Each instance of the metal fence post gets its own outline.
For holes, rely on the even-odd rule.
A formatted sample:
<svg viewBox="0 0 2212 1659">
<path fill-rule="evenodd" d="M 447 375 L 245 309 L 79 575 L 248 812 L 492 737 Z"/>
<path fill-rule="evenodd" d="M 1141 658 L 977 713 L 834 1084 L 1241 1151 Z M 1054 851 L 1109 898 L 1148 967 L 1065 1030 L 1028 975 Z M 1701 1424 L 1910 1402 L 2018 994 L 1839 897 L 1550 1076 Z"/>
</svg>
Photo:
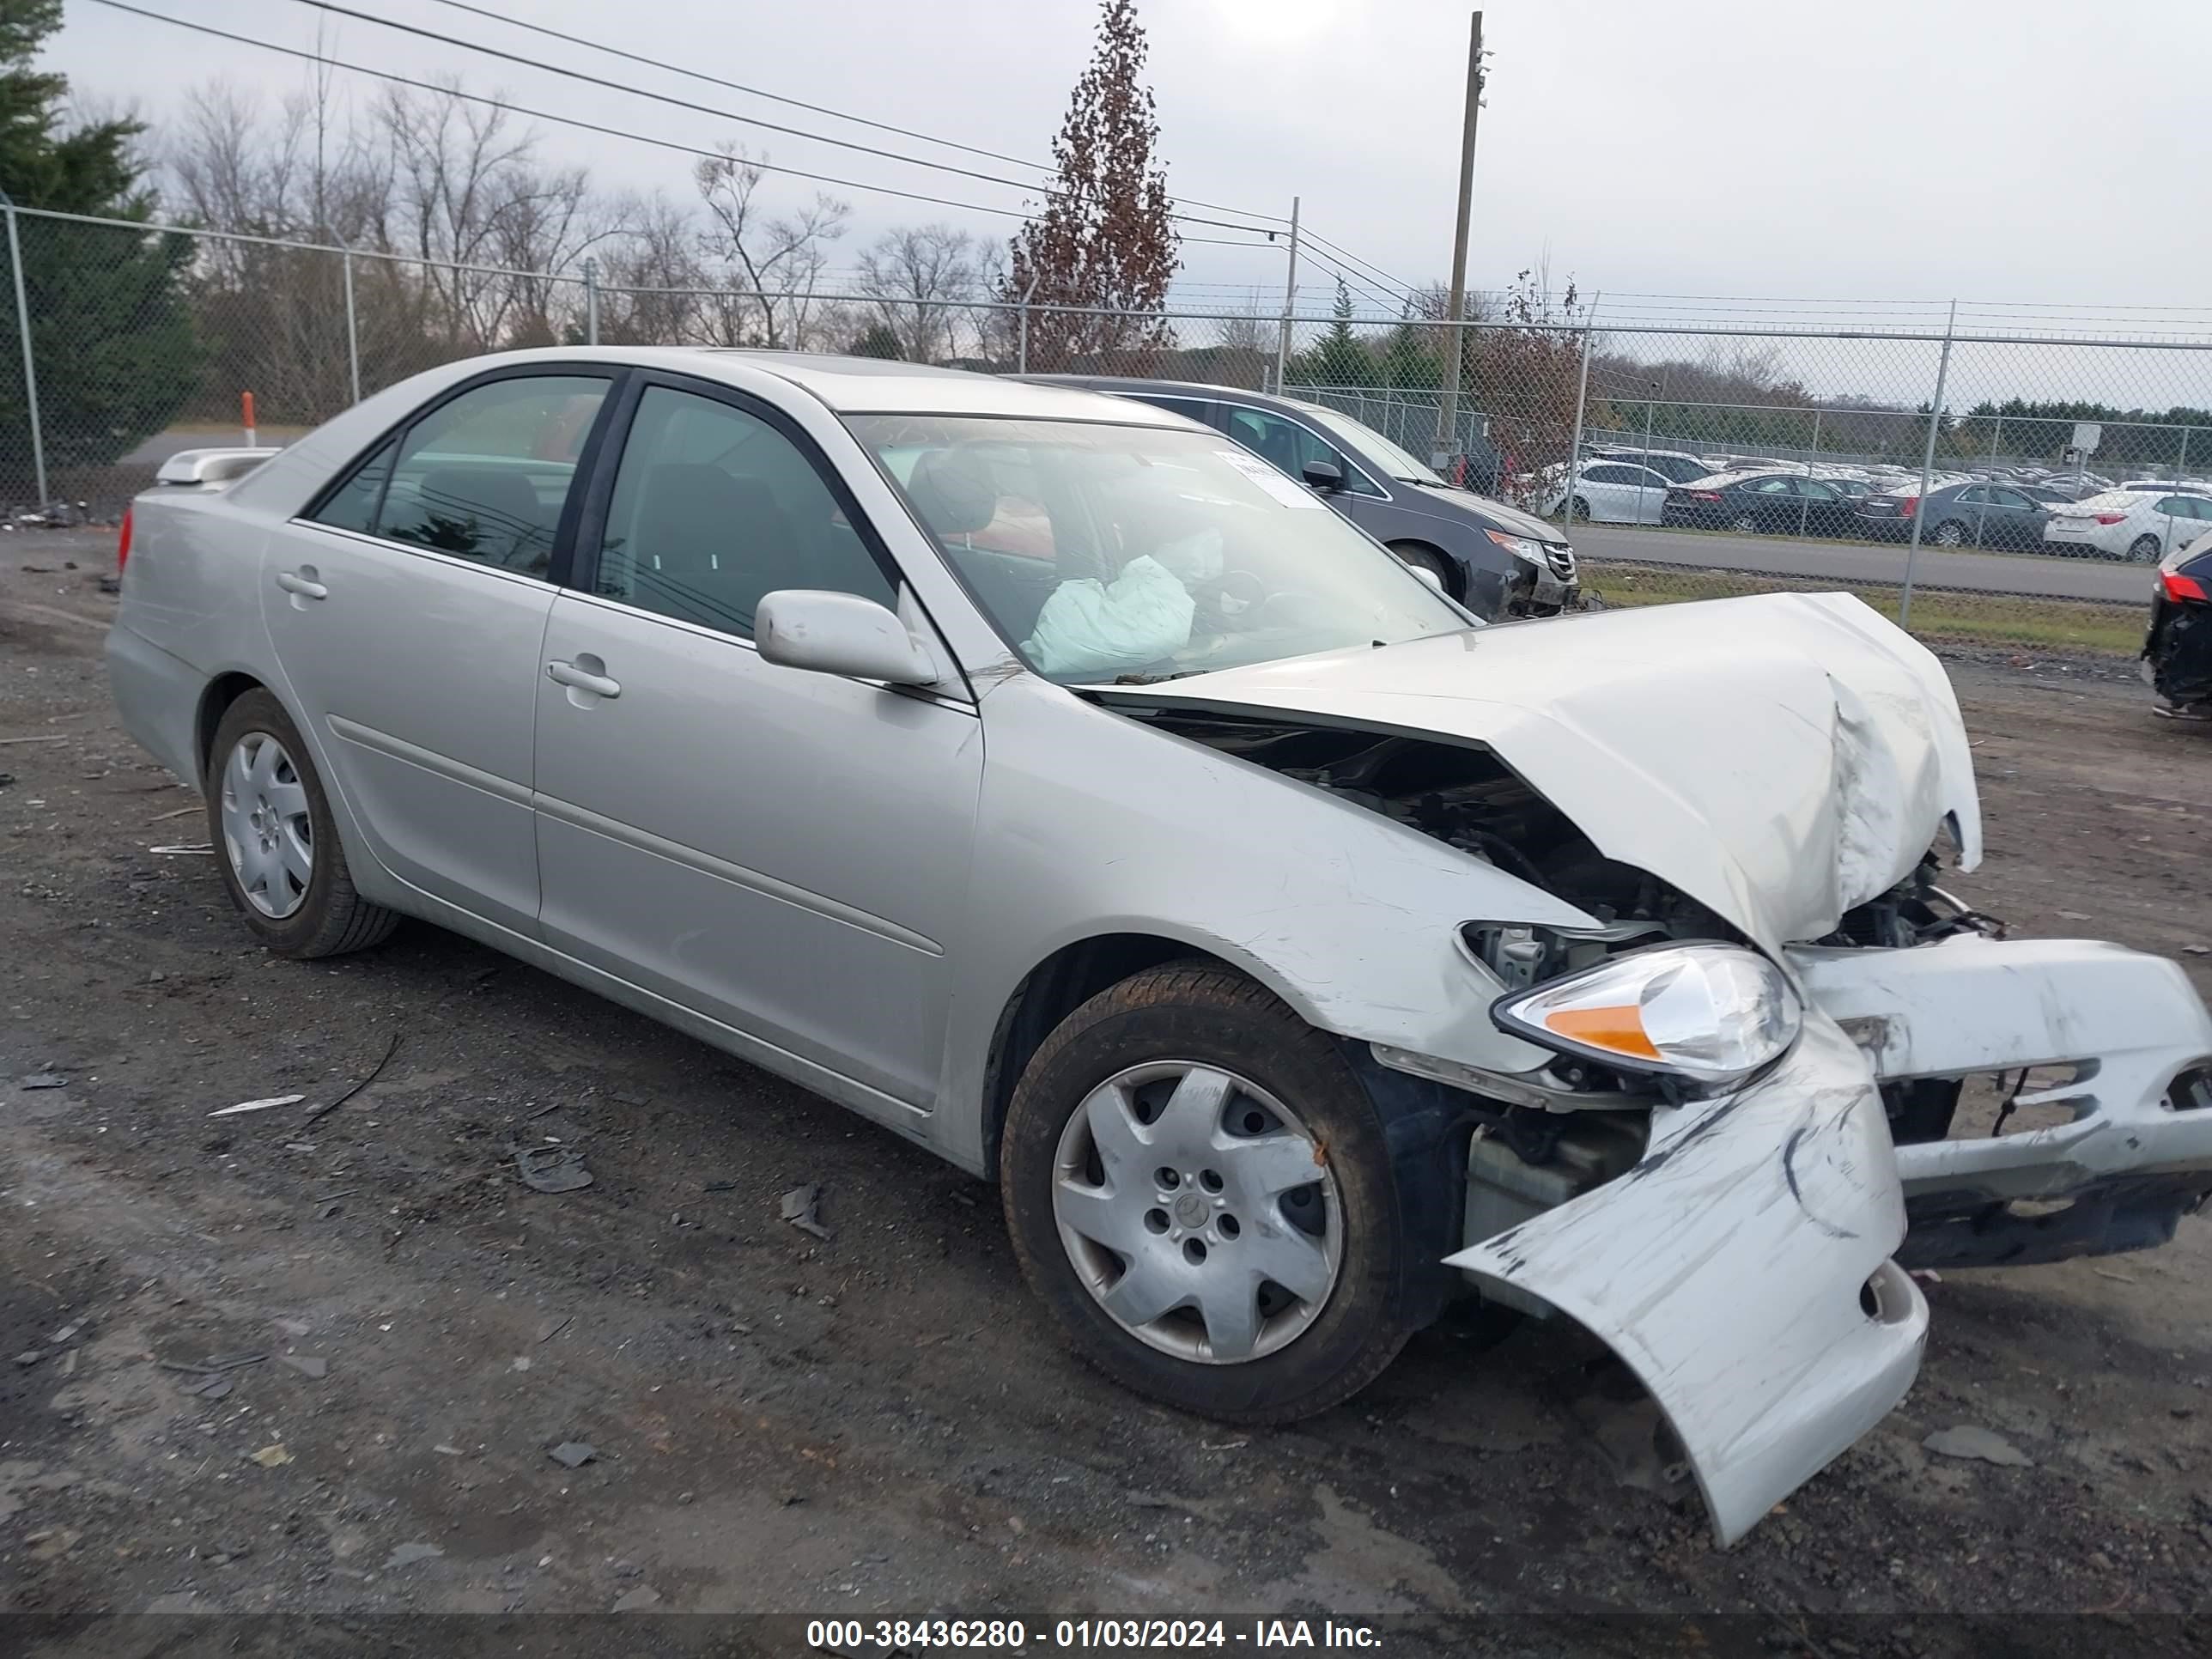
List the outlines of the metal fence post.
<svg viewBox="0 0 2212 1659">
<path fill-rule="evenodd" d="M 1299 245 L 1300 198 L 1294 196 L 1289 236 L 1285 295 L 1279 328 L 1275 366 L 1274 396 L 1284 396 L 1287 359 L 1290 349 L 1297 288 L 1297 270 Z"/>
<path fill-rule="evenodd" d="M 1820 428 L 1822 410 L 1817 400 L 1814 406 L 1814 418 L 1808 466 L 1818 464 Z M 1801 519 L 1799 532 L 1802 538 L 1807 532 L 1809 512 L 1809 497 L 1802 497 L 1801 501 Z"/>
<path fill-rule="evenodd" d="M 1034 275 L 1023 293 L 1018 307 L 1017 373 L 1025 374 L 1028 371 L 1030 311 L 1031 300 L 1040 280 Z"/>
<path fill-rule="evenodd" d="M 586 344 L 592 346 L 599 345 L 599 298 L 596 276 L 596 260 L 587 257 L 583 262 L 583 278 L 586 303 Z"/>
<path fill-rule="evenodd" d="M 15 307 L 18 319 L 25 384 L 26 405 L 37 494 L 36 505 L 43 509 L 49 499 L 43 447 L 43 436 L 37 391 L 31 326 L 27 308 L 23 264 L 20 246 L 17 215 L 15 204 L 3 191 L 0 191 L 0 207 L 4 207 Z"/>
<path fill-rule="evenodd" d="M 1941 423 L 1955 325 L 1956 301 L 1952 301 L 1939 360 L 1939 372 L 1930 411 L 1923 453 L 1923 459 L 1901 592 L 1899 626 L 1909 629 L 1915 563 L 1922 537 L 1925 507 L 1938 430 Z"/>
<path fill-rule="evenodd" d="M 2186 478 L 2186 458 L 2190 432 L 2190 428 L 2185 426 L 2181 428 L 2179 452 L 2173 476 L 2177 483 Z M 2169 554 L 2172 551 L 2173 518 L 2167 514 L 2165 554 Z"/>
<path fill-rule="evenodd" d="M 2001 414 L 1995 416 L 1989 467 L 1993 477 L 1984 480 L 1981 502 L 1978 506 L 1975 540 L 1976 547 L 1982 545 L 1985 527 L 1989 491 L 1996 486 L 1994 477 L 1996 468 L 2002 417 Z"/>
<path fill-rule="evenodd" d="M 342 250 L 343 278 L 349 353 L 350 400 L 357 404 L 362 399 L 359 336 L 353 264 L 350 248 Z"/>
<path fill-rule="evenodd" d="M 1573 430 L 1563 478 L 1563 528 L 1571 528 L 1575 485 L 1577 480 L 1577 467 L 1582 445 L 1595 308 L 1601 295 L 1594 295 L 1591 308 L 1585 317 Z M 1540 510 L 1540 498 L 1536 504 Z M 1459 349 L 1455 340 L 1454 349 Z"/>
</svg>

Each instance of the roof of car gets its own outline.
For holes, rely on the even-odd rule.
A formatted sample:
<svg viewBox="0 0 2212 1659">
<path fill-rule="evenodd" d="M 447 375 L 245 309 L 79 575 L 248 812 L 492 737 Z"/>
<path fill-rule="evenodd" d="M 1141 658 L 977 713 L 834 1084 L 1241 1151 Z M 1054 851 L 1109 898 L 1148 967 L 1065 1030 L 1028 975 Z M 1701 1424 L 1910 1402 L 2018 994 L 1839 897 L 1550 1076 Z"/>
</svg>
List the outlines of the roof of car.
<svg viewBox="0 0 2212 1659">
<path fill-rule="evenodd" d="M 1144 392 L 1211 398 L 1224 395 L 1263 404 L 1279 404 L 1310 409 L 1317 406 L 1291 398 L 1225 385 L 1151 378 L 1073 374 L 1033 374 L 1017 377 L 1037 386 L 1079 388 L 1128 395 Z"/>
<path fill-rule="evenodd" d="M 805 390 L 839 413 L 941 413 L 1048 419 L 1105 419 L 1125 424 L 1177 424 L 1181 417 L 1124 400 L 1105 403 L 1101 395 L 1068 386 L 1045 386 L 1006 376 L 888 360 L 769 350 L 702 349 L 676 350 L 656 349 L 632 354 L 640 362 L 667 356 L 687 357 L 694 372 L 699 372 L 698 359 L 736 359 Z"/>
</svg>

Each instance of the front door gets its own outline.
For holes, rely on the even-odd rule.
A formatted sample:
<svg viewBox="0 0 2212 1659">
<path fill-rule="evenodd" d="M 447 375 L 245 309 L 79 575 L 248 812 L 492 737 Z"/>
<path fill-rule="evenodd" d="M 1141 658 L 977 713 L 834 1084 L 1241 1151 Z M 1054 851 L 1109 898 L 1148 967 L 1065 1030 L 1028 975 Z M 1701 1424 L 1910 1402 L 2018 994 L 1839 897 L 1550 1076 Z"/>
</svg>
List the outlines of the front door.
<svg viewBox="0 0 2212 1659">
<path fill-rule="evenodd" d="M 830 589 L 897 605 L 894 567 L 821 456 L 774 411 L 732 392 L 659 377 L 639 377 L 615 423 L 628 434 L 580 522 L 574 586 L 556 600 L 537 666 L 536 803 L 544 937 L 556 948 L 912 1108 L 933 1100 L 949 988 L 943 948 L 964 907 L 983 749 L 982 725 L 973 704 L 763 663 L 750 641 L 759 599 L 775 589 Z"/>
<path fill-rule="evenodd" d="M 609 369 L 495 374 L 432 405 L 374 452 L 302 516 L 279 528 L 264 545 L 260 578 L 264 616 L 293 709 L 377 861 L 408 884 L 518 932 L 534 933 L 539 897 L 530 786 L 541 642 L 554 599 L 552 558 L 576 473 L 613 381 Z"/>
</svg>

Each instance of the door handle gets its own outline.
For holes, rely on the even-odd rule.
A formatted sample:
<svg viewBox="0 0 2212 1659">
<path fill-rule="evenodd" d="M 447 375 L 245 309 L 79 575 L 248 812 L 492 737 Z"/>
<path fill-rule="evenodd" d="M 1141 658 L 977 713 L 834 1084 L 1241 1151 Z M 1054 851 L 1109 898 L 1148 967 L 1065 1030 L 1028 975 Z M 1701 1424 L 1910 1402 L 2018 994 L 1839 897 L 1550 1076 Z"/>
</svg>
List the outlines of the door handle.
<svg viewBox="0 0 2212 1659">
<path fill-rule="evenodd" d="M 621 684 L 612 678 L 580 665 L 577 662 L 556 659 L 546 664 L 548 678 L 557 684 L 611 701 L 620 696 Z"/>
<path fill-rule="evenodd" d="M 328 590 L 325 585 L 316 580 L 312 568 L 303 568 L 303 573 L 280 572 L 275 579 L 278 586 L 288 592 L 307 599 L 320 600 L 327 597 Z"/>
</svg>

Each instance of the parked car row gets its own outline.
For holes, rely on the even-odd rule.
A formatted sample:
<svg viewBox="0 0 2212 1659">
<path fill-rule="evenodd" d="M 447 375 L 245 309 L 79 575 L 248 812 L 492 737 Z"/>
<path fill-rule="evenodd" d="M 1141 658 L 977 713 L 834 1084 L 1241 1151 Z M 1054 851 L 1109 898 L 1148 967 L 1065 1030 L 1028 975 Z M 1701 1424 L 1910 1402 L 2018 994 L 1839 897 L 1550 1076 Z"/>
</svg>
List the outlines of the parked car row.
<svg viewBox="0 0 2212 1659">
<path fill-rule="evenodd" d="M 1974 548 L 2154 562 L 2212 525 L 2212 487 L 2197 480 L 2131 479 L 2076 499 L 2068 482 L 1946 473 L 1931 474 L 1925 495 L 1917 472 L 1772 462 L 1741 465 L 1686 479 L 1680 475 L 1701 459 L 1681 452 L 1603 450 L 1581 463 L 1570 491 L 1562 468 L 1535 480 L 1543 512 L 1586 522 L 1650 525 L 1767 534 L 1908 539 L 1917 525 L 1923 544 L 1947 549 Z"/>
</svg>

